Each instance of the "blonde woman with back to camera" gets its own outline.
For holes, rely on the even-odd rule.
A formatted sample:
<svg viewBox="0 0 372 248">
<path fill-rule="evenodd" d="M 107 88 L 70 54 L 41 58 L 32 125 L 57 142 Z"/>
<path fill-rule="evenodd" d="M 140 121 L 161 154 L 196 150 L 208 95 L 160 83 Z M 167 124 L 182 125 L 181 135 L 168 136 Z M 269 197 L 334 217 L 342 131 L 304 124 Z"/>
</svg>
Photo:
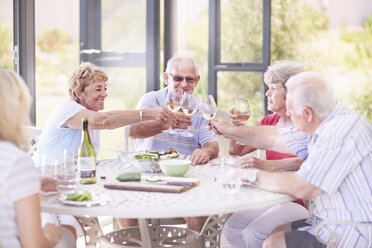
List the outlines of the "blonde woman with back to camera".
<svg viewBox="0 0 372 248">
<path fill-rule="evenodd" d="M 25 84 L 23 80 L 14 72 L 0 68 L 0 172 L 0 180 L 1 184 L 0 191 L 0 210 L 1 214 L 0 223 L 0 246 L 5 247 L 52 247 L 59 242 L 60 238 L 66 235 L 71 235 L 68 230 L 60 226 L 56 226 L 52 224 L 46 224 L 43 228 L 41 227 L 39 193 L 40 189 L 40 176 L 31 159 L 27 154 L 28 146 L 28 141 L 25 136 L 24 125 L 29 124 L 29 114 L 31 99 Z"/>
</svg>

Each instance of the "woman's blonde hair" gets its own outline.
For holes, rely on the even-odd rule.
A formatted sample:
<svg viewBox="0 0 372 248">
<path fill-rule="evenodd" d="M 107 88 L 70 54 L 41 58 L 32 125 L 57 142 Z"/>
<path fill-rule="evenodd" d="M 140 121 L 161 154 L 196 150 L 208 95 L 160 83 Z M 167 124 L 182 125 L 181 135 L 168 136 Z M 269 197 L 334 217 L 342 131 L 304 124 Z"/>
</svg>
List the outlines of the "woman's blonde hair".
<svg viewBox="0 0 372 248">
<path fill-rule="evenodd" d="M 76 92 L 84 92 L 85 88 L 91 84 L 97 81 L 102 81 L 107 82 L 108 78 L 107 74 L 100 68 L 89 62 L 84 62 L 86 63 L 83 63 L 75 69 L 69 80 L 68 85 L 68 91 L 70 98 L 71 99 L 76 101 L 79 102 L 78 96 L 77 96 Z"/>
<path fill-rule="evenodd" d="M 31 103 L 31 97 L 25 83 L 21 77 L 12 71 L 0 68 L 0 139 L 2 141 L 7 141 L 12 143 L 21 149 L 27 151 L 29 146 L 27 138 L 25 134 L 25 130 L 24 126 L 30 124 L 29 116 Z"/>
</svg>

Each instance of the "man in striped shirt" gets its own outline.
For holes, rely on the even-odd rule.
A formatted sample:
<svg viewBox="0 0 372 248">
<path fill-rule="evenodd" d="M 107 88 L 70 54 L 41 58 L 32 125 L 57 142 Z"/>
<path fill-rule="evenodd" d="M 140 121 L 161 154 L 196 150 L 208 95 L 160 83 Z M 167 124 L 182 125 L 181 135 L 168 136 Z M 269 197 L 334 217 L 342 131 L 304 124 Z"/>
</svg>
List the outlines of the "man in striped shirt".
<svg viewBox="0 0 372 248">
<path fill-rule="evenodd" d="M 355 112 L 334 101 L 332 90 L 323 78 L 312 72 L 304 72 L 290 78 L 287 84 L 287 110 L 295 126 L 287 129 L 282 129 L 275 127 L 254 127 L 250 128 L 232 127 L 220 120 L 213 120 L 210 125 L 226 137 L 241 141 L 257 148 L 295 154 L 305 161 L 296 173 L 280 172 L 270 172 L 251 169 L 242 169 L 243 179 L 255 183 L 260 188 L 270 191 L 289 194 L 297 198 L 310 199 L 309 209 L 312 215 L 309 219 L 287 224 L 276 229 L 264 243 L 264 247 L 325 247 L 324 243 L 328 242 L 340 247 L 372 247 L 372 228 L 365 225 L 353 225 L 346 222 L 372 223 L 372 180 L 367 178 L 372 178 L 372 126 L 370 122 Z M 321 242 L 315 238 L 317 225 L 324 221 L 330 221 L 331 223 L 321 226 L 318 232 Z"/>
</svg>

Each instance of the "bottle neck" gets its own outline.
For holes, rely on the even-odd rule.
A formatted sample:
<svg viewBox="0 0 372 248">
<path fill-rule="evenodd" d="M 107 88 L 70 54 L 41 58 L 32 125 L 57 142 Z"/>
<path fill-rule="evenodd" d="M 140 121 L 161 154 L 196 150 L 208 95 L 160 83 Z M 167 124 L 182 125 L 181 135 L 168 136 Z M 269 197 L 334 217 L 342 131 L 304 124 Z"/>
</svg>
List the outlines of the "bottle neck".
<svg viewBox="0 0 372 248">
<path fill-rule="evenodd" d="M 88 123 L 89 122 L 85 121 L 83 123 L 83 131 L 88 131 Z"/>
</svg>

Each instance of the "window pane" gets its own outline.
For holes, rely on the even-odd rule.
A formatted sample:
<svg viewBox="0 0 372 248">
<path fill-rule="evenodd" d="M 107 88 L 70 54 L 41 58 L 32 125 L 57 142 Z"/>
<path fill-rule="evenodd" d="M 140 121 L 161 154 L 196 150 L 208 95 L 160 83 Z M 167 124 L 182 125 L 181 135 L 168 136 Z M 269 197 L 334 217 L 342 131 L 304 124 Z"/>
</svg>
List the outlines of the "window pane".
<svg viewBox="0 0 372 248">
<path fill-rule="evenodd" d="M 207 94 L 208 66 L 208 27 L 209 23 L 208 18 L 208 0 L 176 0 L 177 7 L 176 20 L 177 25 L 176 28 L 176 35 L 177 44 L 175 53 L 184 54 L 193 57 L 199 65 L 199 74 L 202 76 L 195 91 L 201 94 Z"/>
<path fill-rule="evenodd" d="M 102 0 L 102 51 L 144 53 L 146 52 L 146 0 L 140 0 L 136 1 L 128 0 Z M 146 68 L 144 62 L 142 67 L 140 62 L 142 57 L 136 57 L 134 56 L 130 58 L 126 57 L 124 63 L 133 67 L 119 66 L 105 66 L 103 68 L 109 77 L 108 90 L 108 96 L 105 102 L 105 111 L 123 109 L 128 110 L 135 109 L 138 101 L 143 94 L 146 93 Z M 101 142 L 100 151 L 98 155 L 98 159 L 116 157 L 116 152 L 118 139 L 124 139 L 124 127 L 112 130 L 101 130 Z M 108 64 L 115 61 L 115 57 L 101 57 Z"/>
<path fill-rule="evenodd" d="M 51 1 L 45 0 L 35 0 L 35 30 L 36 46 L 35 50 L 36 62 L 36 124 L 40 127 L 44 127 L 49 116 L 54 107 L 61 102 L 67 99 L 67 84 L 68 78 L 72 71 L 79 63 L 79 0 L 70 0 L 68 5 L 65 0 L 55 0 Z"/>
<path fill-rule="evenodd" d="M 233 107 L 235 99 L 244 98 L 249 98 L 251 110 L 252 114 L 248 122 L 251 125 L 257 125 L 259 121 L 263 118 L 264 114 L 264 96 L 263 91 L 262 72 L 217 72 L 217 86 L 218 108 L 228 112 Z"/>
<path fill-rule="evenodd" d="M 13 68 L 13 0 L 2 0 L 0 3 L 0 68 L 4 68 L 11 69 Z"/>
<path fill-rule="evenodd" d="M 102 0 L 102 50 L 107 51 L 142 51 L 146 50 L 146 0 Z"/>
<path fill-rule="evenodd" d="M 105 111 L 122 109 L 128 110 L 135 109 L 138 101 L 142 95 L 146 92 L 146 70 L 144 67 L 140 68 L 122 68 L 104 67 L 105 72 L 109 75 L 108 92 L 108 96 L 105 101 Z M 124 127 L 112 130 L 101 130 L 101 140 L 100 151 L 98 155 L 98 159 L 116 157 L 116 153 L 117 143 L 119 138 L 124 139 Z"/>
<path fill-rule="evenodd" d="M 257 0 L 245 1 L 239 0 L 225 0 L 221 2 L 221 32 L 220 36 L 221 42 L 221 63 L 248 62 L 262 62 L 263 22 L 263 0 Z"/>
</svg>

